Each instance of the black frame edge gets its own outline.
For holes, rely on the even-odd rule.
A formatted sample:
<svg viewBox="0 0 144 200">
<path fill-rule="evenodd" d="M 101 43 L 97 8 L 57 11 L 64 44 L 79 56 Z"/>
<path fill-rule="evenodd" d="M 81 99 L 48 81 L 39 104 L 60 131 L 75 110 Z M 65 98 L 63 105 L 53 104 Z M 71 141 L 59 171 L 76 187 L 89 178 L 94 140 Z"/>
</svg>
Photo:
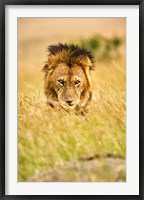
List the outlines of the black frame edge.
<svg viewBox="0 0 144 200">
<path fill-rule="evenodd" d="M 70 1 L 62 0 L 2 0 L 5 5 L 138 5 L 144 0 L 88 0 L 90 1 L 82 0 L 68 0 Z"/>
<path fill-rule="evenodd" d="M 48 5 L 66 5 L 66 2 L 64 0 L 60 2 L 57 0 L 49 0 L 51 1 L 43 0 L 41 1 L 37 0 L 31 1 L 33 0 L 14 0 L 2 1 L 0 0 L 0 45 L 0 101 L 0 164 L 0 199 L 12 199 L 10 200 L 18 199 L 28 199 L 26 200 L 33 199 L 56 199 L 67 198 L 66 196 L 54 196 L 44 195 L 46 196 L 40 195 L 5 195 L 5 66 L 5 10 L 5 5 L 43 5 L 41 4 Z M 72 5 L 90 5 L 92 1 L 94 5 L 139 5 L 139 42 L 139 65 L 140 63 L 139 72 L 139 120 L 140 125 L 139 129 L 141 134 L 139 134 L 139 154 L 140 164 L 139 169 L 141 174 L 139 182 L 140 186 L 139 195 L 130 195 L 126 196 L 122 195 L 117 197 L 109 195 L 110 196 L 96 196 L 93 198 L 100 199 L 104 199 L 102 200 L 108 199 L 131 200 L 135 199 L 136 200 L 140 199 L 141 200 L 144 198 L 144 186 L 143 182 L 144 178 L 143 170 L 144 166 L 144 161 L 143 157 L 144 147 L 143 143 L 144 139 L 143 132 L 144 134 L 144 122 L 143 124 L 144 116 L 144 78 L 143 80 L 144 71 L 143 66 L 144 68 L 144 0 L 138 0 L 140 1 L 132 0 L 98 0 L 94 3 L 92 0 L 88 3 L 83 3 L 84 1 L 79 0 L 80 4 L 74 0 L 70 0 L 69 3 Z M 73 195 L 72 198 L 76 197 L 76 195 Z M 71 198 L 70 195 L 68 198 Z"/>
<path fill-rule="evenodd" d="M 3 1 L 0 6 L 0 45 L 1 43 L 0 48 L 0 164 L 1 162 L 0 169 L 0 176 L 2 180 L 0 182 L 0 198 L 5 196 L 5 11 Z"/>
<path fill-rule="evenodd" d="M 144 1 L 140 3 L 139 10 L 139 174 L 141 174 L 141 176 L 139 176 L 139 190 L 140 198 L 143 199 L 144 197 L 144 175 L 143 171 L 144 167 L 144 157 L 143 159 L 144 151 L 144 143 L 143 145 L 144 139 L 144 135 L 143 137 L 144 131 L 144 94 Z"/>
</svg>

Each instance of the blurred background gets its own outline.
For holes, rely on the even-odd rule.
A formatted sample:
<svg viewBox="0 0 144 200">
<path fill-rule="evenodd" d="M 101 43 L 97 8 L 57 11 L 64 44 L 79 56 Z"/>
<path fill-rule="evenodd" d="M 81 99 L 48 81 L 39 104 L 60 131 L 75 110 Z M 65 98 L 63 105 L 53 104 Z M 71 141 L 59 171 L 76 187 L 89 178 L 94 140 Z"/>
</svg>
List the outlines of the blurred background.
<svg viewBox="0 0 144 200">
<path fill-rule="evenodd" d="M 126 22 L 125 18 L 18 18 L 18 43 L 19 69 L 24 65 L 25 69 L 37 66 L 42 66 L 44 61 L 47 59 L 46 56 L 47 55 L 46 50 L 49 45 L 58 43 L 59 42 L 66 43 L 68 42 L 79 43 L 78 40 L 81 40 L 88 43 L 87 40 L 92 39 L 91 44 L 93 42 L 92 47 L 96 49 L 99 46 L 96 46 L 97 41 L 101 39 L 102 43 L 104 41 L 100 38 L 97 38 L 97 35 L 103 36 L 105 38 L 125 38 L 126 32 Z M 94 41 L 96 35 L 96 42 Z"/>
<path fill-rule="evenodd" d="M 126 32 L 125 33 L 126 25 L 126 19 L 124 18 L 18 18 L 18 30 L 19 40 L 36 39 L 42 39 L 47 41 L 45 42 L 56 42 L 61 39 L 63 41 L 61 42 L 66 42 L 73 38 L 76 39 L 79 37 L 83 37 L 85 38 L 90 37 L 95 34 L 97 33 L 107 37 L 111 37 L 116 35 L 119 36 L 125 36 Z"/>
<path fill-rule="evenodd" d="M 126 143 L 126 49 L 126 18 L 18 18 L 18 159 L 18 181 L 27 181 L 29 177 L 36 176 L 33 181 L 104 181 L 126 181 L 125 167 Z M 85 48 L 92 52 L 95 62 L 95 69 L 91 74 L 94 94 L 90 109 L 86 116 L 77 116 L 72 113 L 64 113 L 64 111 L 58 113 L 46 106 L 46 101 L 43 90 L 43 80 L 42 67 L 43 67 L 48 55 L 47 49 L 48 45 L 60 43 L 73 43 Z M 95 161 L 91 164 L 87 163 L 85 169 L 83 164 L 77 165 L 77 160 L 84 157 L 86 158 L 91 155 L 100 154 L 104 155 L 108 153 L 121 160 L 110 160 L 105 163 L 104 159 L 99 166 Z M 47 177 L 46 174 L 41 176 L 37 175 L 54 168 L 60 165 L 65 166 L 66 162 L 71 162 L 67 166 L 68 173 L 63 174 L 63 172 L 55 177 L 56 171 L 50 173 L 47 180 L 38 177 Z M 102 169 L 97 173 L 95 165 Z M 67 169 L 62 167 L 62 172 Z M 85 174 L 84 178 L 81 174 Z M 90 165 L 94 166 L 91 169 Z"/>
</svg>

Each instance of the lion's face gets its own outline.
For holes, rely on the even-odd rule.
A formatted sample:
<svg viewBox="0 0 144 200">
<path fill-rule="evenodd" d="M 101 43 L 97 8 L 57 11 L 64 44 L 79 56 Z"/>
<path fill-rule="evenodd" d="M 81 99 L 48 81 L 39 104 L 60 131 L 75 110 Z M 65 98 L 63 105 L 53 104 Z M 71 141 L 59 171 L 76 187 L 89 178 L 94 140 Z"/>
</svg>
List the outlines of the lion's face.
<svg viewBox="0 0 144 200">
<path fill-rule="evenodd" d="M 43 70 L 45 74 L 45 81 L 44 88 L 48 103 L 49 104 L 54 107 L 56 106 L 60 106 L 66 109 L 75 109 L 83 107 L 85 107 L 90 100 L 92 95 L 92 88 L 90 78 L 89 71 L 92 67 L 92 62 L 90 53 L 85 50 L 73 45 L 64 45 L 60 44 L 58 45 L 50 46 L 49 49 L 50 54 L 49 54 L 47 63 L 43 68 Z"/>
<path fill-rule="evenodd" d="M 49 78 L 50 82 L 50 86 L 55 94 L 57 100 L 62 107 L 67 109 L 72 108 L 72 109 L 84 103 L 83 100 L 83 93 L 85 90 L 87 86 L 87 79 L 85 74 L 82 68 L 76 64 L 72 65 L 74 66 L 69 67 L 65 64 L 64 63 L 60 63 L 53 71 L 51 74 L 51 76 Z"/>
</svg>

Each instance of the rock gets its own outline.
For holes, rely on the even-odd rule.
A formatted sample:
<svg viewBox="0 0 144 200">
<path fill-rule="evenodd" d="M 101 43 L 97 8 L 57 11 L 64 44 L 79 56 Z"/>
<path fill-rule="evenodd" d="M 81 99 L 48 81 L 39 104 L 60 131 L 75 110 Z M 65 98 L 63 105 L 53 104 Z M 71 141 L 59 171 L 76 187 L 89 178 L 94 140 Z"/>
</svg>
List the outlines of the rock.
<svg viewBox="0 0 144 200">
<path fill-rule="evenodd" d="M 28 182 L 125 182 L 126 180 L 126 160 L 120 157 L 113 157 L 109 155 L 103 157 L 99 156 L 90 157 L 79 159 L 81 160 L 70 161 L 63 165 L 58 166 L 49 170 L 45 172 L 39 173 L 36 175 L 28 179 Z"/>
</svg>

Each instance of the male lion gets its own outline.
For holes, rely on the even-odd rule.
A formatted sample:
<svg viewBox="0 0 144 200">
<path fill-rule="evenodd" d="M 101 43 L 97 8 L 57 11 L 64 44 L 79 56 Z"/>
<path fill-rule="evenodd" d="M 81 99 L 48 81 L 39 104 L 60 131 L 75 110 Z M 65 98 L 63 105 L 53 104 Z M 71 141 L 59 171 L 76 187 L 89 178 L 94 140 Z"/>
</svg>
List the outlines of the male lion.
<svg viewBox="0 0 144 200">
<path fill-rule="evenodd" d="M 91 54 L 86 50 L 77 46 L 64 44 L 59 43 L 58 45 L 52 45 L 47 48 L 49 52 L 48 59 L 46 64 L 43 68 L 45 82 L 44 85 L 45 94 L 47 98 L 48 104 L 54 107 L 62 107 L 67 110 L 69 109 L 77 109 L 86 107 L 86 106 L 91 99 L 92 95 L 92 87 L 89 72 L 93 67 L 93 58 Z"/>
</svg>

